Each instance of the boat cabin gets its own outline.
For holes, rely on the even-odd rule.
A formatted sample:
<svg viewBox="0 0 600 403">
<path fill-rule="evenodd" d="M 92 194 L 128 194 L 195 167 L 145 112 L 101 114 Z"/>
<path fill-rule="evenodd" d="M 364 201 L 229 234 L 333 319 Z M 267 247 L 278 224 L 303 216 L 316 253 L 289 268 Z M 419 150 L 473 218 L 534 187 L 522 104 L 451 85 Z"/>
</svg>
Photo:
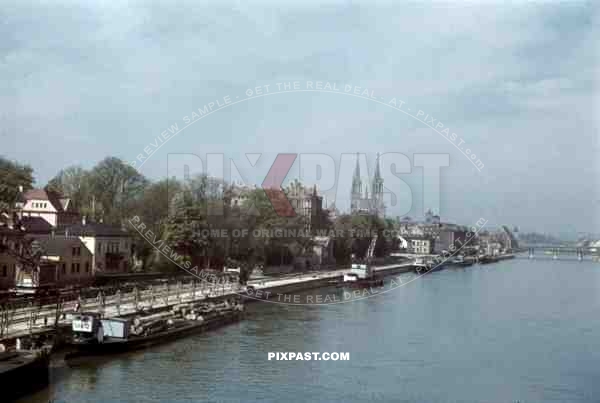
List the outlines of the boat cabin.
<svg viewBox="0 0 600 403">
<path fill-rule="evenodd" d="M 101 332 L 101 326 L 100 314 L 96 313 L 82 313 L 78 314 L 75 314 L 72 319 L 72 325 L 73 337 L 77 339 L 92 339 L 96 338 L 100 342 L 103 337 L 103 332 Z"/>
<path fill-rule="evenodd" d="M 360 279 L 370 278 L 372 274 L 369 265 L 360 263 L 353 263 L 351 267 L 351 271 L 350 274 L 355 276 Z"/>
<path fill-rule="evenodd" d="M 129 335 L 131 324 L 129 319 L 114 318 L 108 319 L 102 319 L 99 313 L 82 313 L 74 316 L 72 322 L 72 329 L 74 338 L 80 340 L 94 340 L 100 343 L 104 341 L 106 338 L 127 339 Z"/>
</svg>

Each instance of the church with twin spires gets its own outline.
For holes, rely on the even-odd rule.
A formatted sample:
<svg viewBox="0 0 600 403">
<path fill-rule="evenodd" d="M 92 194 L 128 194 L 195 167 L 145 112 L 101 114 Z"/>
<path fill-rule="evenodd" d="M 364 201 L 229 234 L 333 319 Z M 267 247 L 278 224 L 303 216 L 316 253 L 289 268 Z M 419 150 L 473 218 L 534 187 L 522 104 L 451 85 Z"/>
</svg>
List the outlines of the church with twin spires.
<svg viewBox="0 0 600 403">
<path fill-rule="evenodd" d="M 351 197 L 351 214 L 375 215 L 381 218 L 385 217 L 385 207 L 383 198 L 384 190 L 383 180 L 380 170 L 379 152 L 377 155 L 375 170 L 373 179 L 371 182 L 371 190 L 369 195 L 368 180 L 364 181 L 360 174 L 359 157 L 359 152 L 357 155 L 356 166 L 353 175 Z"/>
</svg>

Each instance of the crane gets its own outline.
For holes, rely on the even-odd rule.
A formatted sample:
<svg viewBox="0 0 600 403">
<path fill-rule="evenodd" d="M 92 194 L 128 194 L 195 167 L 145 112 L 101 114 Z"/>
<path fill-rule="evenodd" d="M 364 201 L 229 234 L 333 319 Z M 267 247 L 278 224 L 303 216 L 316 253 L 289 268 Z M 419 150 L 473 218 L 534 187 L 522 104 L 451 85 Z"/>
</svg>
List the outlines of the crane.
<svg viewBox="0 0 600 403">
<path fill-rule="evenodd" d="M 371 240 L 365 259 L 368 265 L 371 261 L 373 257 L 376 243 L 378 237 L 376 233 Z"/>
<path fill-rule="evenodd" d="M 353 258 L 352 261 L 351 272 L 343 278 L 347 281 L 354 281 L 360 279 L 367 279 L 372 277 L 372 270 L 371 265 L 372 259 L 374 255 L 375 246 L 378 238 L 376 233 L 371 239 L 368 249 L 363 259 Z M 351 278 L 354 277 L 354 280 Z"/>
</svg>

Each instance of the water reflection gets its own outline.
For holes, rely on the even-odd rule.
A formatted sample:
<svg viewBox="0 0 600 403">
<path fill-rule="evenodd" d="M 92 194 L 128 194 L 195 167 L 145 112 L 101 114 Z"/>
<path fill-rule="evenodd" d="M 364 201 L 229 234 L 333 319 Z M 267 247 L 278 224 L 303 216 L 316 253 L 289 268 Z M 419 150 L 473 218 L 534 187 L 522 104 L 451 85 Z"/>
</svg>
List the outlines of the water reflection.
<svg viewBox="0 0 600 403">
<path fill-rule="evenodd" d="M 247 320 L 210 333 L 177 341 L 140 352 L 113 357 L 88 359 L 68 367 L 64 363 L 52 367 L 52 386 L 22 402 L 95 402 L 284 401 L 450 401 L 593 401 L 600 393 L 597 384 L 597 364 L 600 360 L 600 291 L 599 265 L 585 262 L 535 262 L 515 260 L 491 265 L 447 270 L 431 274 L 396 290 L 375 297 L 343 304 L 324 306 L 298 306 L 262 303 L 249 304 Z M 351 361 L 268 361 L 267 353 L 278 352 L 350 352 Z M 341 293 L 340 289 L 330 288 L 305 294 Z"/>
</svg>

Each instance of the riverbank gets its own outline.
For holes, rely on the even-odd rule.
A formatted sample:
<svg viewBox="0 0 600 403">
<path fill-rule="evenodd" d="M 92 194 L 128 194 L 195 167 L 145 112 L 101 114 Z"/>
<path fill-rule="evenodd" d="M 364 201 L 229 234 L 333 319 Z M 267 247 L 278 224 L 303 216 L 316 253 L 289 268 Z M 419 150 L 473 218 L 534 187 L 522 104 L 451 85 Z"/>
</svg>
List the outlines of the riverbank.
<svg viewBox="0 0 600 403">
<path fill-rule="evenodd" d="M 105 317 L 132 315 L 142 309 L 150 311 L 168 310 L 179 304 L 209 299 L 218 301 L 242 293 L 242 289 L 236 284 L 217 284 L 208 288 L 201 288 L 191 284 L 180 284 L 174 287 L 167 284 L 164 289 L 140 290 L 137 302 L 133 295 L 121 295 L 117 297 L 110 297 L 105 300 L 104 310 L 96 298 L 81 301 L 81 309 L 85 311 L 94 311 L 99 312 L 103 309 Z M 326 286 L 331 282 L 340 280 L 349 269 L 339 269 L 330 271 L 306 273 L 280 278 L 265 278 L 249 281 L 248 285 L 261 292 L 261 296 L 250 300 L 269 299 L 280 295 L 284 295 Z M 30 308 L 16 313 L 15 318 L 19 321 L 13 325 L 8 335 L 0 339 L 5 345 L 13 345 L 16 338 L 29 336 L 31 334 L 41 334 L 54 332 L 55 305 L 49 305 L 39 308 Z M 403 263 L 374 267 L 375 276 L 381 276 L 412 271 L 412 262 Z M 71 320 L 71 315 L 75 310 L 76 301 L 72 301 L 65 308 L 66 315 L 59 323 L 59 328 L 68 330 Z M 38 320 L 44 323 L 42 318 L 47 317 L 47 323 L 29 330 L 28 320 L 33 309 L 37 309 Z"/>
</svg>

